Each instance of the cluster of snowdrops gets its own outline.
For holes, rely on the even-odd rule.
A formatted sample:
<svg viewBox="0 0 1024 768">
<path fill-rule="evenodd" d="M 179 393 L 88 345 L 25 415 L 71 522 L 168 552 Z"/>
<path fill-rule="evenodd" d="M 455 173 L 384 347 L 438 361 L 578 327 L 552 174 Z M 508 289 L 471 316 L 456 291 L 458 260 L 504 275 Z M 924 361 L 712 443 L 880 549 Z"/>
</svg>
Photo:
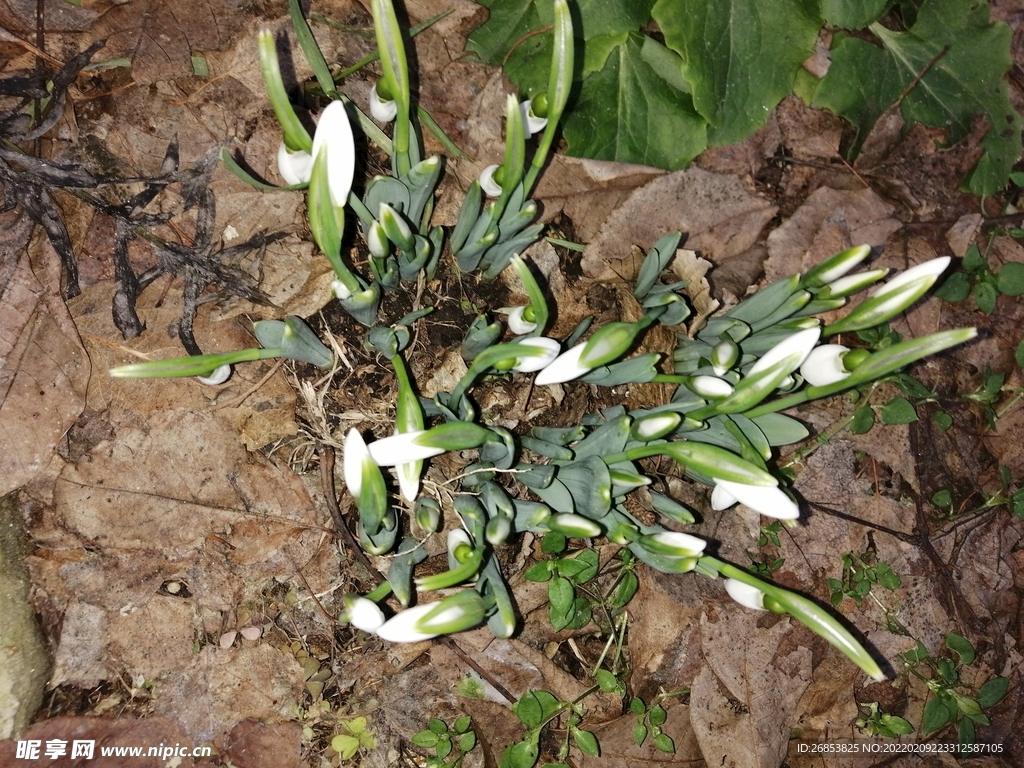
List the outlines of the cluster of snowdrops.
<svg viewBox="0 0 1024 768">
<path fill-rule="evenodd" d="M 645 314 L 636 322 L 611 322 L 595 329 L 585 320 L 565 339 L 547 337 L 551 302 L 520 255 L 543 233 L 530 193 L 548 158 L 573 80 L 572 24 L 565 0 L 554 0 L 553 57 L 547 92 L 507 100 L 505 156 L 468 188 L 457 224 L 449 233 L 431 224 L 434 196 L 443 166 L 440 156 L 423 158 L 401 30 L 390 0 L 373 0 L 372 7 L 383 75 L 371 93 L 370 118 L 340 94 L 296 2 L 292 0 L 293 29 L 323 91 L 334 98 L 320 115 L 312 137 L 288 100 L 271 32 L 259 36 L 260 58 L 270 99 L 284 134 L 277 165 L 289 188 L 306 190 L 312 237 L 334 270 L 333 297 L 367 329 L 366 341 L 393 365 L 398 385 L 394 434 L 369 441 L 355 428 L 344 439 L 344 480 L 358 510 L 357 535 L 367 553 L 393 553 L 385 582 L 368 596 L 348 595 L 343 619 L 388 641 L 415 641 L 486 625 L 504 638 L 516 632 L 517 612 L 494 550 L 515 533 L 529 532 L 585 539 L 604 537 L 658 571 L 722 577 L 728 594 L 745 607 L 790 615 L 829 641 L 874 679 L 883 677 L 879 665 L 837 618 L 818 603 L 705 553 L 706 540 L 659 524 L 647 525 L 627 510 L 627 496 L 652 483 L 641 461 L 668 456 L 692 481 L 709 486 L 715 510 L 741 503 L 762 515 L 793 522 L 800 508 L 770 469 L 773 450 L 806 438 L 806 429 L 782 410 L 882 379 L 916 361 L 973 338 L 974 329 L 946 331 L 873 351 L 826 343 L 830 338 L 877 326 L 903 312 L 926 293 L 949 265 L 946 257 L 918 265 L 886 281 L 887 269 L 856 270 L 872 253 L 866 245 L 845 250 L 805 273 L 769 285 L 707 322 L 691 338 L 682 324 L 691 315 L 680 282 L 664 282 L 681 235 L 667 234 L 647 253 L 633 291 Z M 415 321 L 429 322 L 429 307 L 388 326 L 377 325 L 381 294 L 434 273 L 446 244 L 460 271 L 488 280 L 511 268 L 521 282 L 530 303 L 509 309 L 506 323 L 482 315 L 468 329 L 461 350 L 468 369 L 454 389 L 420 398 L 403 356 Z M 668 402 L 646 409 L 608 408 L 572 427 L 532 427 L 521 435 L 483 421 L 472 398 L 473 385 L 490 376 L 529 376 L 538 387 L 577 381 L 605 388 L 652 381 L 676 385 Z M 123 366 L 112 371 L 115 376 L 198 376 L 206 383 L 223 383 L 236 362 L 280 356 L 330 368 L 334 355 L 299 318 L 256 322 L 258 348 Z M 449 570 L 416 578 L 426 552 L 412 531 L 435 531 L 442 518 L 441 500 L 422 489 L 424 464 L 444 452 L 476 450 L 451 502 L 462 525 L 447 534 Z M 352 120 L 391 156 L 393 173 L 367 180 L 361 198 L 352 190 L 357 158 Z M 369 276 L 356 272 L 342 258 L 346 221 L 354 214 L 369 255 Z M 671 362 L 656 353 L 630 355 L 653 324 L 669 325 L 679 334 Z M 650 503 L 662 519 L 678 528 L 695 521 L 692 513 L 675 499 L 648 488 Z M 844 307 L 850 295 L 870 289 L 870 293 L 842 318 L 823 326 L 817 315 Z M 223 159 L 235 173 L 258 186 L 270 186 L 249 176 L 226 152 Z M 402 607 L 389 618 L 385 611 L 390 600 Z M 374 120 L 393 127 L 388 137 Z"/>
</svg>

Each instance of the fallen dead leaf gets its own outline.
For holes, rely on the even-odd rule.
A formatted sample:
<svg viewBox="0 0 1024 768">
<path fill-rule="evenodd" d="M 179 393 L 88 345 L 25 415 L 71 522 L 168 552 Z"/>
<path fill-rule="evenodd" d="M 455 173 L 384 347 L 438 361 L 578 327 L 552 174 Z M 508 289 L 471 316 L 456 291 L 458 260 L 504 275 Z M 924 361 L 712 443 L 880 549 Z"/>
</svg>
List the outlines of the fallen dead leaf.
<svg viewBox="0 0 1024 768">
<path fill-rule="evenodd" d="M 789 723 L 811 678 L 811 650 L 803 645 L 784 651 L 781 646 L 792 629 L 787 619 L 762 627 L 757 614 L 743 610 L 727 610 L 720 613 L 716 622 L 705 616 L 701 618 L 701 642 L 707 663 L 693 681 L 690 700 L 691 723 L 704 759 L 711 765 L 774 768 L 780 764 L 788 749 Z"/>
<path fill-rule="evenodd" d="M 60 261 L 44 237 L 36 241 L 35 256 L 30 259 L 28 241 L 33 225 L 27 215 L 12 211 L 1 215 L 0 227 L 9 227 L 0 250 L 0 416 L 0 496 L 30 482 L 49 465 L 54 449 L 83 410 L 85 390 L 90 377 L 90 365 L 66 306 L 58 294 Z"/>
<path fill-rule="evenodd" d="M 744 183 L 735 178 L 692 168 L 665 175 L 649 182 L 637 190 L 608 217 L 597 236 L 587 245 L 582 262 L 585 273 L 595 279 L 621 278 L 630 282 L 640 265 L 631 258 L 630 248 L 634 245 L 647 251 L 663 234 L 680 230 L 687 236 L 684 245 L 714 263 L 721 263 L 753 246 L 765 224 L 775 215 L 776 208 L 763 198 L 752 194 Z"/>
<path fill-rule="evenodd" d="M 791 217 L 768 235 L 767 242 L 769 257 L 765 263 L 765 280 L 772 282 L 792 274 L 804 271 L 835 253 L 858 244 L 881 246 L 903 225 L 892 216 L 893 207 L 884 202 L 873 190 L 843 191 L 822 187 L 813 192 Z"/>
</svg>

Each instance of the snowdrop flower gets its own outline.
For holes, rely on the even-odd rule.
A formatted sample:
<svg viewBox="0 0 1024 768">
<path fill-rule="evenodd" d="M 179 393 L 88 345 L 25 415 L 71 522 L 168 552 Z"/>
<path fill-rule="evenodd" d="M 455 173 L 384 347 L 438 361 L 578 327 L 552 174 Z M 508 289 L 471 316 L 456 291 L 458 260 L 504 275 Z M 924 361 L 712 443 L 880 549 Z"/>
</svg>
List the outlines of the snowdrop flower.
<svg viewBox="0 0 1024 768">
<path fill-rule="evenodd" d="M 872 249 L 867 245 L 859 245 L 833 255 L 807 272 L 802 281 L 803 285 L 813 287 L 823 286 L 832 283 L 845 275 L 870 255 Z"/>
<path fill-rule="evenodd" d="M 226 364 L 218 367 L 207 376 L 196 376 L 197 380 L 204 385 L 215 386 L 225 383 L 231 375 L 232 371 L 231 365 Z"/>
<path fill-rule="evenodd" d="M 740 350 L 738 345 L 730 338 L 726 337 L 719 341 L 712 350 L 711 357 L 711 361 L 714 372 L 717 376 L 721 376 L 733 367 L 740 357 Z"/>
<path fill-rule="evenodd" d="M 640 559 L 649 565 L 667 573 L 685 573 L 694 569 L 706 545 L 706 541 L 684 533 L 669 531 L 664 531 L 656 534 L 639 536 L 628 544 L 628 548 Z"/>
<path fill-rule="evenodd" d="M 614 361 L 628 352 L 638 335 L 653 322 L 652 318 L 646 316 L 637 322 L 617 322 L 609 323 L 601 328 L 586 342 L 582 342 L 561 355 L 539 373 L 536 379 L 536 385 L 558 384 L 576 379 L 595 369 Z"/>
<path fill-rule="evenodd" d="M 521 335 L 529 333 L 533 331 L 537 328 L 537 324 L 525 318 L 524 314 L 529 307 L 521 306 L 515 308 L 509 313 L 508 326 L 515 333 Z"/>
<path fill-rule="evenodd" d="M 847 275 L 830 283 L 816 295 L 816 299 L 841 299 L 866 288 L 876 283 L 887 275 L 889 270 L 885 268 L 873 270 Z"/>
<path fill-rule="evenodd" d="M 355 166 L 355 147 L 352 129 L 344 103 L 340 101 L 332 101 L 321 114 L 313 139 L 311 156 L 315 160 L 322 150 L 326 150 L 327 172 L 331 201 L 334 206 L 340 208 L 346 206 L 353 182 Z"/>
<path fill-rule="evenodd" d="M 454 568 L 465 560 L 472 551 L 473 547 L 468 533 L 463 528 L 456 528 L 449 531 L 447 538 L 447 545 L 449 568 Z"/>
<path fill-rule="evenodd" d="M 826 333 L 833 334 L 859 330 L 877 325 L 890 319 L 908 308 L 928 291 L 949 265 L 950 257 L 940 257 L 923 263 L 905 271 L 875 290 L 848 315 L 825 329 Z"/>
<path fill-rule="evenodd" d="M 547 117 L 541 117 L 535 114 L 533 110 L 533 100 L 527 100 L 520 103 L 520 109 L 522 113 L 525 138 L 529 139 L 534 135 L 543 131 L 547 125 L 548 121 Z"/>
<path fill-rule="evenodd" d="M 797 332 L 788 337 L 765 353 L 748 371 L 747 377 L 751 377 L 761 372 L 774 368 L 787 371 L 784 375 L 788 375 L 799 368 L 810 353 L 820 337 L 820 330 L 816 327 Z"/>
<path fill-rule="evenodd" d="M 446 452 L 478 447 L 493 433 L 489 430 L 474 423 L 461 421 L 443 424 L 428 430 L 420 430 L 396 434 L 370 443 L 368 447 L 368 456 L 379 466 L 390 466 L 428 459 Z"/>
<path fill-rule="evenodd" d="M 368 248 L 372 256 L 378 259 L 386 257 L 390 250 L 390 244 L 386 233 L 382 224 L 378 221 L 374 219 L 367 228 L 366 237 Z"/>
<path fill-rule="evenodd" d="M 344 479 L 360 513 L 359 522 L 369 537 L 378 535 L 387 517 L 389 509 L 386 485 L 381 471 L 371 458 L 365 442 L 358 430 L 353 428 L 348 433 L 345 440 L 344 467 Z"/>
<path fill-rule="evenodd" d="M 776 486 L 754 486 L 723 480 L 717 480 L 711 499 L 713 509 L 722 510 L 739 502 L 762 515 L 783 520 L 792 520 L 799 518 L 799 510 L 797 504 L 784 492 Z"/>
<path fill-rule="evenodd" d="M 308 184 L 312 175 L 313 157 L 309 153 L 301 150 L 295 151 L 289 149 L 283 140 L 279 146 L 277 159 L 279 172 L 281 176 L 288 185 L 295 185 Z"/>
<path fill-rule="evenodd" d="M 396 118 L 398 109 L 395 99 L 385 99 L 381 97 L 379 89 L 383 82 L 379 81 L 372 88 L 370 93 L 369 104 L 371 113 L 375 120 L 382 123 L 390 123 Z"/>
<path fill-rule="evenodd" d="M 574 513 L 561 513 L 547 517 L 546 524 L 550 529 L 575 538 L 593 538 L 601 535 L 603 531 L 600 525 L 590 519 Z"/>
<path fill-rule="evenodd" d="M 766 352 L 749 370 L 745 376 L 737 383 L 732 394 L 714 405 L 720 413 L 732 413 L 743 412 L 753 407 L 778 388 L 787 377 L 801 366 L 819 340 L 821 332 L 820 328 L 815 327 L 792 334 Z"/>
<path fill-rule="evenodd" d="M 375 633 L 383 639 L 392 642 L 417 642 L 430 639 L 443 634 L 449 634 L 472 628 L 482 622 L 486 610 L 482 598 L 475 591 L 463 590 L 440 601 L 416 606 L 399 613 L 387 621 Z"/>
<path fill-rule="evenodd" d="M 374 602 L 364 597 L 350 595 L 345 597 L 346 610 L 344 616 L 352 626 L 369 633 L 375 633 L 385 622 L 385 617 L 379 606 Z"/>
<path fill-rule="evenodd" d="M 843 358 L 850 350 L 846 346 L 835 344 L 827 344 L 815 348 L 809 355 L 800 369 L 800 373 L 811 386 L 824 386 L 838 382 L 848 377 L 851 373 L 844 367 Z"/>
<path fill-rule="evenodd" d="M 767 610 L 764 606 L 764 593 L 758 588 L 729 577 L 725 582 L 725 587 L 727 592 L 734 601 L 748 608 L 762 611 Z"/>
<path fill-rule="evenodd" d="M 686 533 L 671 531 L 665 531 L 640 538 L 651 551 L 658 551 L 663 554 L 679 557 L 690 557 L 700 555 L 706 547 L 707 541 Z"/>
<path fill-rule="evenodd" d="M 517 372 L 529 373 L 545 369 L 558 357 L 561 346 L 557 340 L 546 337 L 533 337 L 519 340 L 516 344 L 527 348 L 532 354 L 517 358 L 511 370 Z"/>
<path fill-rule="evenodd" d="M 636 420 L 631 427 L 631 435 L 635 440 L 649 441 L 661 438 L 675 430 L 683 420 L 681 415 L 672 411 L 646 415 Z"/>
<path fill-rule="evenodd" d="M 484 168 L 479 177 L 479 181 L 481 188 L 488 197 L 500 197 L 503 191 L 502 188 L 495 178 L 496 173 L 500 167 L 498 164 L 493 164 Z"/>
<path fill-rule="evenodd" d="M 336 279 L 331 282 L 331 290 L 336 299 L 343 301 L 350 298 L 353 294 L 351 290 L 340 279 Z"/>
<path fill-rule="evenodd" d="M 581 366 L 579 361 L 587 344 L 582 342 L 559 356 L 539 373 L 535 381 L 537 385 L 544 385 L 562 383 L 578 378 L 588 372 L 590 368 Z"/>
<path fill-rule="evenodd" d="M 715 399 L 727 397 L 733 393 L 734 389 L 730 383 L 722 379 L 715 376 L 703 375 L 698 375 L 691 379 L 689 385 L 691 390 L 702 397 Z"/>
</svg>

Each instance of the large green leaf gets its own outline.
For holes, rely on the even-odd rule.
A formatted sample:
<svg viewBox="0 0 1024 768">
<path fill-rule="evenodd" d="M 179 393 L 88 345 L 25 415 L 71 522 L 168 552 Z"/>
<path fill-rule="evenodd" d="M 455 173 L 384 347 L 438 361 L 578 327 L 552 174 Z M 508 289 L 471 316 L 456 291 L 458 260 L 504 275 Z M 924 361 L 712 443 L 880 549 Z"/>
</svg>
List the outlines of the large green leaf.
<svg viewBox="0 0 1024 768">
<path fill-rule="evenodd" d="M 553 20 L 551 0 L 481 0 L 479 4 L 489 9 L 489 18 L 468 37 L 467 50 L 474 52 L 485 63 L 502 66 L 508 76 L 521 92 L 533 94 L 546 89 L 552 52 L 552 37 L 550 31 Z M 575 38 L 585 40 L 583 76 L 591 70 L 591 60 L 596 57 L 599 69 L 614 45 L 622 42 L 627 34 L 637 30 L 648 22 L 654 0 L 580 0 L 574 4 Z"/>
<path fill-rule="evenodd" d="M 608 54 L 602 69 L 594 73 L 583 82 L 577 101 L 565 120 L 564 134 L 569 146 L 569 153 L 576 156 L 636 163 L 671 169 L 683 168 L 706 147 L 706 121 L 694 110 L 691 97 L 675 88 L 654 69 L 643 54 L 644 46 L 660 45 L 634 31 L 622 45 L 615 46 Z"/>
<path fill-rule="evenodd" d="M 663 32 L 667 46 L 680 54 L 685 62 L 684 77 L 691 84 L 695 108 L 709 123 L 708 140 L 713 146 L 741 141 L 766 122 L 772 110 L 791 91 L 799 66 L 812 53 L 820 25 L 816 10 L 817 4 L 802 0 L 692 0 L 684 3 L 677 0 L 658 0 L 651 12 Z"/>
<path fill-rule="evenodd" d="M 815 93 L 814 105 L 828 108 L 852 122 L 859 133 L 849 152 L 854 156 L 877 119 L 924 72 L 900 104 L 904 119 L 946 129 L 950 143 L 966 136 L 976 115 L 983 115 L 991 127 L 982 142 L 985 153 L 966 181 L 971 192 L 990 196 L 1002 188 L 1021 150 L 1021 132 L 1024 122 L 1009 101 L 1007 87 L 1002 78 L 1011 66 L 1010 49 L 1011 30 L 1003 23 L 989 23 L 987 5 L 970 0 L 927 0 L 921 3 L 913 26 L 905 32 L 893 31 L 875 22 L 869 29 L 881 40 L 882 48 L 837 34 L 833 47 L 832 65 Z"/>
<path fill-rule="evenodd" d="M 821 13 L 824 20 L 829 24 L 847 29 L 859 29 L 879 19 L 892 5 L 894 0 L 821 0 Z"/>
<path fill-rule="evenodd" d="M 552 7 L 550 3 L 538 5 L 534 0 L 483 0 L 479 4 L 489 9 L 488 20 L 474 31 L 467 40 L 467 50 L 475 53 L 486 64 L 501 65 L 510 49 L 532 33 L 553 23 Z"/>
</svg>

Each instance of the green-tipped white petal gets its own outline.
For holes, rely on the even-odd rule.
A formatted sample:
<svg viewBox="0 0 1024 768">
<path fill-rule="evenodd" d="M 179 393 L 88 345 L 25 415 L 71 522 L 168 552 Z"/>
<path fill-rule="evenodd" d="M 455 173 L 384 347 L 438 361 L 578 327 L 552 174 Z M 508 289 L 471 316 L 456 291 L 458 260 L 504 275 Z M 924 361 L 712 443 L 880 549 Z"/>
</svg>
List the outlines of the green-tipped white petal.
<svg viewBox="0 0 1024 768">
<path fill-rule="evenodd" d="M 479 183 L 481 188 L 486 195 L 493 198 L 500 197 L 502 193 L 502 188 L 494 178 L 496 171 L 501 167 L 497 164 L 492 164 L 484 168 L 479 177 Z"/>
<path fill-rule="evenodd" d="M 524 314 L 527 308 L 523 306 L 513 308 L 509 315 L 508 322 L 509 329 L 514 333 L 521 335 L 529 333 L 533 331 L 537 328 L 537 323 L 525 319 Z"/>
<path fill-rule="evenodd" d="M 580 358 L 586 346 L 585 342 L 577 345 L 559 356 L 539 373 L 534 382 L 538 385 L 546 385 L 562 383 L 576 379 L 590 371 L 591 368 L 580 365 Z"/>
<path fill-rule="evenodd" d="M 312 175 L 313 158 L 311 154 L 301 150 L 293 151 L 288 148 L 285 142 L 281 142 L 278 152 L 278 166 L 281 177 L 289 185 L 308 184 Z"/>
<path fill-rule="evenodd" d="M 524 131 L 525 138 L 528 139 L 544 130 L 549 120 L 545 117 L 540 117 L 533 113 L 532 100 L 527 100 L 520 103 L 520 108 L 523 117 Z"/>
<path fill-rule="evenodd" d="M 202 384 L 210 386 L 217 386 L 224 383 L 230 378 L 232 371 L 232 366 L 224 364 L 218 367 L 207 376 L 197 376 L 196 379 Z"/>
<path fill-rule="evenodd" d="M 727 592 L 734 601 L 748 608 L 762 611 L 766 610 L 764 606 L 764 593 L 756 587 L 744 583 L 732 578 L 725 579 L 725 587 Z"/>
<path fill-rule="evenodd" d="M 843 365 L 843 356 L 850 350 L 846 346 L 834 344 L 817 346 L 810 354 L 800 369 L 801 376 L 812 386 L 823 386 L 837 382 L 847 378 L 850 374 Z"/>
<path fill-rule="evenodd" d="M 369 101 L 370 111 L 375 120 L 382 123 L 389 123 L 396 119 L 398 108 L 396 101 L 392 99 L 388 100 L 381 99 L 378 93 L 378 85 L 375 83 L 371 90 Z"/>
<path fill-rule="evenodd" d="M 327 147 L 327 175 L 332 205 L 340 209 L 347 204 L 353 181 L 355 166 L 355 147 L 352 129 L 345 106 L 341 101 L 332 101 L 321 114 L 313 140 L 311 156 L 315 159 L 323 147 Z"/>
<path fill-rule="evenodd" d="M 720 510 L 724 506 L 716 506 L 715 503 L 721 504 L 730 497 L 762 515 L 783 520 L 791 520 L 799 518 L 799 509 L 796 503 L 784 492 L 779 487 L 746 485 L 739 483 L 719 479 L 716 484 L 717 500 L 713 492 L 713 507 Z"/>
</svg>

